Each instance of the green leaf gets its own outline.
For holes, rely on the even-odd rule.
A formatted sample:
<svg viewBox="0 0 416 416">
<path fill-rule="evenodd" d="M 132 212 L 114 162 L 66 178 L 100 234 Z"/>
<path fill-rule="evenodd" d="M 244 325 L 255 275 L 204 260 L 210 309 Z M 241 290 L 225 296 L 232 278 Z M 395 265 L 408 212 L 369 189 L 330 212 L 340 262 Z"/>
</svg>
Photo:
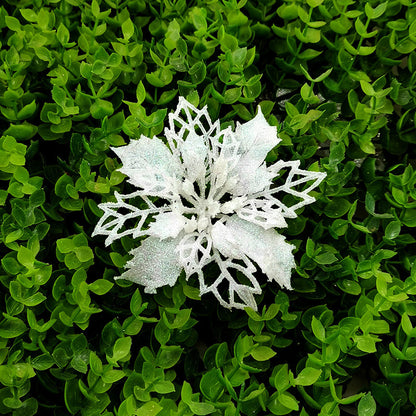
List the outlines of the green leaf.
<svg viewBox="0 0 416 416">
<path fill-rule="evenodd" d="M 105 100 L 101 99 L 97 99 L 91 106 L 90 108 L 91 116 L 96 119 L 102 119 L 106 116 L 111 116 L 114 112 L 114 108 L 112 102 L 110 101 Z"/>
<path fill-rule="evenodd" d="M 114 364 L 121 360 L 125 359 L 130 353 L 130 351 L 132 343 L 132 339 L 133 338 L 129 337 L 118 338 L 114 345 L 113 350 L 113 354 L 111 358 L 108 358 L 110 363 Z"/>
<path fill-rule="evenodd" d="M 170 331 L 163 321 L 164 320 L 160 320 L 155 327 L 154 331 L 155 337 L 157 340 L 161 345 L 165 345 L 169 340 L 171 335 L 170 336 Z"/>
<path fill-rule="evenodd" d="M 34 10 L 30 9 L 20 9 L 20 12 L 23 18 L 29 22 L 33 23 L 37 22 L 38 18 L 38 17 Z"/>
<path fill-rule="evenodd" d="M 365 4 L 365 14 L 366 14 L 368 18 L 373 20 L 377 19 L 383 15 L 387 8 L 388 3 L 386 0 L 386 2 L 379 4 L 375 9 L 371 7 L 372 6 L 368 3 Z"/>
<path fill-rule="evenodd" d="M 146 91 L 142 82 L 143 81 L 140 81 L 137 86 L 136 91 L 136 95 L 137 103 L 140 104 L 145 100 L 146 96 Z"/>
<path fill-rule="evenodd" d="M 323 2 L 323 0 L 307 0 L 307 4 L 311 7 L 314 8 L 320 6 Z"/>
<path fill-rule="evenodd" d="M 167 318 L 166 314 L 163 315 L 163 319 L 167 327 L 171 329 L 182 328 L 187 323 L 190 318 L 191 313 L 192 309 L 182 309 L 177 312 L 177 313 L 172 323 Z"/>
<path fill-rule="evenodd" d="M 207 29 L 207 23 L 204 11 L 205 10 L 197 7 L 193 7 L 191 12 L 190 15 L 193 24 L 196 30 L 195 32 L 195 36 L 200 37 L 202 36 L 206 33 Z"/>
<path fill-rule="evenodd" d="M 374 338 L 369 335 L 366 335 L 358 337 L 357 342 L 357 347 L 362 351 L 368 353 L 374 353 L 377 351 L 375 343 L 375 338 Z"/>
<path fill-rule="evenodd" d="M 295 379 L 294 382 L 295 380 L 296 385 L 306 386 L 313 385 L 319 378 L 322 372 L 322 370 L 313 368 L 311 367 L 305 367 L 299 374 Z"/>
<path fill-rule="evenodd" d="M 374 89 L 372 85 L 366 81 L 364 80 L 360 80 L 360 84 L 363 91 L 366 95 L 373 96 L 376 94 Z"/>
<path fill-rule="evenodd" d="M 33 416 L 37 414 L 38 414 L 38 402 L 35 398 L 31 397 L 30 397 L 21 404 L 18 409 L 17 409 L 13 412 L 13 416 Z"/>
<path fill-rule="evenodd" d="M 98 18 L 100 14 L 100 8 L 98 3 L 97 0 L 93 0 L 91 4 L 91 9 L 92 13 L 95 18 Z"/>
<path fill-rule="evenodd" d="M 20 166 L 17 166 L 15 170 L 13 175 L 16 180 L 23 184 L 27 183 L 29 179 L 29 173 L 24 167 Z"/>
<path fill-rule="evenodd" d="M 325 329 L 321 322 L 314 316 L 313 315 L 311 324 L 313 333 L 317 339 L 324 343 L 325 340 Z"/>
<path fill-rule="evenodd" d="M 343 291 L 352 295 L 359 295 L 361 292 L 361 287 L 359 283 L 352 280 L 346 279 L 342 279 L 344 280 L 337 281 L 337 286 Z"/>
<path fill-rule="evenodd" d="M 22 299 L 21 300 L 22 303 L 27 306 L 32 307 L 38 305 L 43 302 L 46 298 L 42 293 L 38 292 L 36 292 L 36 293 L 26 298 Z"/>
<path fill-rule="evenodd" d="M 374 399 L 371 394 L 372 393 L 367 393 L 366 395 L 361 398 L 358 404 L 358 416 L 374 416 L 377 410 L 376 403 Z"/>
<path fill-rule="evenodd" d="M 385 238 L 390 239 L 388 240 L 393 240 L 399 236 L 401 231 L 401 225 L 400 221 L 391 221 L 387 226 L 385 230 Z"/>
<path fill-rule="evenodd" d="M 309 74 L 306 69 L 303 65 L 300 65 L 300 68 L 302 72 L 303 72 L 305 76 L 310 82 L 314 82 L 316 83 L 321 82 L 327 78 L 331 73 L 333 69 L 332 67 L 317 77 L 316 78 L 312 78 Z"/>
<path fill-rule="evenodd" d="M 19 31 L 21 30 L 21 26 L 19 21 L 17 18 L 10 16 L 5 16 L 4 20 L 5 20 L 6 25 L 10 30 L 15 31 Z"/>
<path fill-rule="evenodd" d="M 10 123 L 10 127 L 4 132 L 5 136 L 6 134 L 14 137 L 20 141 L 21 140 L 28 140 L 32 138 L 37 132 L 38 128 L 32 124 L 29 123 L 25 121 L 21 124 L 16 124 Z"/>
<path fill-rule="evenodd" d="M 68 196 L 66 188 L 68 184 L 69 184 L 73 185 L 73 181 L 71 177 L 66 174 L 64 174 L 56 181 L 55 186 L 55 191 L 56 195 L 65 200 Z"/>
<path fill-rule="evenodd" d="M 309 28 L 306 29 L 305 33 L 301 32 L 299 28 L 295 27 L 295 34 L 298 39 L 302 42 L 305 43 L 317 43 L 320 41 L 321 37 L 321 31 L 317 29 Z"/>
<path fill-rule="evenodd" d="M 47 370 L 55 364 L 55 361 L 52 356 L 46 353 L 39 355 L 32 359 L 31 363 L 34 369 L 41 371 Z"/>
<path fill-rule="evenodd" d="M 403 313 L 402 317 L 401 318 L 401 325 L 403 330 L 407 336 L 415 336 L 416 332 L 413 327 L 410 319 L 407 313 Z"/>
<path fill-rule="evenodd" d="M 75 247 L 74 250 L 76 256 L 80 262 L 88 262 L 88 261 L 93 259 L 95 257 L 91 248 L 86 246 L 82 246 L 84 247 Z"/>
<path fill-rule="evenodd" d="M 127 375 L 121 370 L 119 370 L 109 369 L 104 372 L 102 376 L 102 380 L 106 383 L 111 384 L 115 383 L 120 380 Z"/>
<path fill-rule="evenodd" d="M 142 123 L 144 127 L 149 128 L 151 128 L 157 126 L 162 123 L 165 118 L 167 111 L 166 109 L 162 109 L 156 111 L 149 115 L 150 116 L 140 118 L 140 122 Z"/>
<path fill-rule="evenodd" d="M 136 289 L 130 301 L 130 310 L 132 314 L 136 317 L 138 317 L 146 305 L 146 304 L 142 306 L 142 298 L 139 289 Z"/>
<path fill-rule="evenodd" d="M 340 18 L 334 19 L 330 21 L 330 29 L 336 33 L 343 35 L 347 34 L 350 29 L 352 26 L 352 24 L 349 19 L 345 16 L 341 16 Z"/>
<path fill-rule="evenodd" d="M 17 259 L 19 262 L 21 264 L 27 268 L 29 269 L 33 268 L 34 260 L 35 262 L 35 257 L 32 251 L 24 246 L 20 246 L 18 249 L 17 255 Z"/>
<path fill-rule="evenodd" d="M 266 361 L 270 359 L 276 355 L 276 352 L 271 349 L 270 347 L 264 346 L 258 346 L 251 351 L 250 350 L 250 355 L 257 361 Z"/>
<path fill-rule="evenodd" d="M 17 114 L 17 119 L 20 120 L 24 120 L 33 116 L 37 108 L 36 102 L 34 99 L 33 101 L 23 107 Z"/>
<path fill-rule="evenodd" d="M 314 261 L 319 264 L 323 265 L 332 264 L 338 261 L 338 259 L 333 253 L 327 252 L 326 253 L 320 254 L 314 257 Z"/>
<path fill-rule="evenodd" d="M 57 38 L 61 45 L 65 46 L 69 41 L 70 35 L 68 30 L 66 26 L 62 23 L 61 23 L 58 28 L 57 31 Z"/>
<path fill-rule="evenodd" d="M 14 231 L 10 233 L 6 236 L 5 241 L 6 243 L 10 243 L 19 239 L 23 234 L 23 230 L 19 229 L 19 230 Z M 5 268 L 7 272 L 7 270 L 6 266 Z M 4 268 L 4 265 L 3 266 Z"/>
<path fill-rule="evenodd" d="M 32 193 L 29 198 L 29 202 L 32 207 L 37 207 L 43 205 L 43 204 L 45 201 L 45 194 L 44 190 L 40 189 Z"/>
<path fill-rule="evenodd" d="M 122 24 L 121 26 L 124 40 L 128 40 L 133 36 L 134 32 L 134 25 L 130 18 L 127 18 Z"/>
<path fill-rule="evenodd" d="M 26 332 L 27 328 L 25 324 L 21 319 L 4 314 L 4 319 L 0 323 L 0 336 L 7 339 L 11 338 L 15 338 L 21 335 Z"/>
<path fill-rule="evenodd" d="M 164 408 L 154 401 L 149 401 L 141 406 L 141 407 L 137 409 L 138 414 L 145 416 L 155 416 L 160 413 L 160 412 Z"/>
<path fill-rule="evenodd" d="M 68 253 L 74 250 L 75 249 L 75 245 L 72 239 L 68 238 L 63 238 L 58 240 L 57 241 L 57 246 L 58 250 L 62 253 Z"/>
<path fill-rule="evenodd" d="M 157 362 L 160 367 L 164 369 L 170 368 L 174 366 L 179 360 L 181 356 L 182 352 L 182 348 L 178 346 L 170 346 L 162 345 L 157 355 Z"/>
<path fill-rule="evenodd" d="M 189 383 L 185 381 L 182 386 L 181 393 L 181 397 L 183 402 L 187 404 L 192 412 L 196 415 L 204 416 L 212 413 L 215 411 L 215 407 L 208 403 L 201 403 L 193 401 L 192 394 L 192 389 Z"/>
<path fill-rule="evenodd" d="M 199 84 L 205 80 L 206 74 L 206 67 L 204 63 L 202 62 L 198 62 L 192 66 L 189 70 L 189 75 L 191 76 L 192 82 L 192 83 L 197 84 Z"/>
<path fill-rule="evenodd" d="M 180 38 L 180 26 L 176 19 L 173 19 L 173 20 L 169 22 L 168 28 L 165 35 L 164 45 L 170 50 L 174 50 L 177 45 L 177 43 Z"/>
<path fill-rule="evenodd" d="M 204 374 L 203 373 L 200 383 L 200 389 L 202 393 L 208 400 L 213 401 L 217 396 L 220 392 L 224 390 L 224 386 L 222 382 L 222 378 L 217 369 L 213 368 Z"/>
<path fill-rule="evenodd" d="M 72 379 L 65 382 L 64 396 L 65 404 L 70 413 L 74 415 L 83 407 L 83 397 L 79 389 L 77 379 Z"/>
<path fill-rule="evenodd" d="M 90 367 L 94 374 L 98 375 L 98 376 L 102 374 L 103 370 L 103 366 L 102 363 L 100 359 L 94 351 L 90 351 L 90 355 L 89 360 Z"/>
<path fill-rule="evenodd" d="M 189 404 L 191 401 L 192 403 L 192 388 L 188 382 L 186 381 L 184 381 L 182 385 L 181 393 L 181 397 L 183 401 L 187 404 Z"/>
<path fill-rule="evenodd" d="M 278 398 L 279 402 L 288 409 L 289 409 L 293 411 L 298 411 L 299 409 L 298 401 L 289 393 L 283 393 L 278 396 Z"/>
<path fill-rule="evenodd" d="M 206 403 L 191 402 L 188 406 L 195 415 L 202 416 L 214 413 L 216 409 L 215 408 L 212 404 Z"/>
<path fill-rule="evenodd" d="M 114 283 L 104 279 L 99 279 L 88 285 L 89 290 L 98 295 L 103 295 L 110 291 L 114 284 Z"/>
</svg>

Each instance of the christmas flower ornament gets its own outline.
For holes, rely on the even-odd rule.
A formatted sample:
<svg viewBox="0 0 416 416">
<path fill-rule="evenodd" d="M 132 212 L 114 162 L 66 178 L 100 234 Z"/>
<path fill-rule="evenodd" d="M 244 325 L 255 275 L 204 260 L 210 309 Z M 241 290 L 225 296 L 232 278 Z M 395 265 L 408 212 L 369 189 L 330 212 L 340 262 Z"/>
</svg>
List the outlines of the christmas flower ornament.
<svg viewBox="0 0 416 416">
<path fill-rule="evenodd" d="M 201 111 L 181 97 L 176 112 L 169 114 L 169 127 L 164 130 L 168 146 L 161 139 L 142 136 L 119 148 L 112 148 L 122 162 L 121 172 L 128 176 L 128 181 L 138 190 L 128 195 L 115 193 L 116 202 L 109 202 L 98 205 L 105 212 L 96 225 L 93 235 L 106 235 L 106 246 L 126 235 L 137 237 L 148 236 L 130 254 L 134 257 L 126 263 L 127 270 L 116 279 L 125 279 L 143 285 L 147 293 L 155 293 L 157 288 L 167 285 L 173 286 L 183 269 L 187 278 L 198 277 L 201 295 L 211 292 L 225 308 L 257 308 L 254 296 L 262 291 L 254 274 L 258 266 L 270 281 L 274 280 L 282 287 L 290 289 L 291 269 L 295 267 L 293 248 L 275 229 L 287 226 L 285 218 L 296 218 L 295 210 L 315 200 L 308 193 L 320 184 L 326 174 L 299 169 L 300 161 L 278 162 L 268 167 L 265 162 L 266 155 L 280 142 L 275 127 L 268 125 L 259 107 L 256 117 L 247 123 L 238 124 L 234 132 L 231 127 L 221 130 L 219 121 L 212 122 L 205 106 Z M 282 203 L 285 194 L 290 194 L 290 203 Z M 208 265 L 211 282 L 203 274 Z"/>
</svg>

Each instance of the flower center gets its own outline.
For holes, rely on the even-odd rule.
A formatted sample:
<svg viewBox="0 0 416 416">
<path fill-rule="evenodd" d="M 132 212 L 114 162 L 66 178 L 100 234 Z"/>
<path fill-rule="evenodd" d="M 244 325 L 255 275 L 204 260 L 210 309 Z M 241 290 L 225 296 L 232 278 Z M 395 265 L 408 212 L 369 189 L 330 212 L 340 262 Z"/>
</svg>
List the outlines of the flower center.
<svg viewBox="0 0 416 416">
<path fill-rule="evenodd" d="M 215 217 L 220 211 L 220 203 L 217 201 L 211 200 L 201 200 L 197 208 L 198 212 L 197 225 L 198 231 L 200 232 L 206 229 L 211 223 L 211 219 Z"/>
<path fill-rule="evenodd" d="M 205 215 L 209 217 L 215 217 L 220 211 L 220 204 L 218 201 L 210 200 L 203 200 L 201 206 L 201 212 L 205 212 Z"/>
<path fill-rule="evenodd" d="M 191 233 L 195 231 L 202 232 L 213 225 L 213 219 L 221 216 L 234 213 L 243 206 L 247 199 L 246 196 L 233 197 L 230 200 L 230 195 L 226 196 L 228 188 L 226 184 L 222 184 L 221 192 L 213 192 L 209 194 L 207 198 L 200 197 L 195 189 L 195 184 L 186 178 L 182 184 L 181 195 L 182 203 L 178 205 L 183 208 L 182 215 L 185 211 L 187 220 L 183 230 L 187 233 Z"/>
</svg>

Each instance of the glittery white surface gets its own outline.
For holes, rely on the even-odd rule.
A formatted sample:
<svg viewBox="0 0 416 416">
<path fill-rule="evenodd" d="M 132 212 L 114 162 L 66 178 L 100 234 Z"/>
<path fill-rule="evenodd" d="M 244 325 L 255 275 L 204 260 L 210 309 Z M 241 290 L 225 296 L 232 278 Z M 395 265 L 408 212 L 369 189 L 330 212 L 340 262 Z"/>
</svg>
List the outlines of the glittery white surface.
<svg viewBox="0 0 416 416">
<path fill-rule="evenodd" d="M 254 296 L 262 291 L 253 273 L 259 268 L 271 281 L 275 281 L 282 287 L 290 289 L 291 270 L 295 267 L 293 247 L 274 229 L 288 226 L 284 218 L 296 218 L 295 210 L 315 200 L 308 193 L 320 184 L 326 174 L 299 169 L 300 161 L 278 162 L 270 166 L 265 163 L 266 156 L 280 141 L 275 127 L 269 125 L 259 109 L 255 118 L 244 124 L 238 123 L 234 133 L 230 128 L 221 131 L 219 121 L 212 122 L 206 108 L 199 110 L 180 96 L 177 110 L 169 115 L 169 127 L 164 130 L 168 145 L 158 138 L 149 139 L 143 136 L 125 146 L 113 149 L 123 163 L 120 170 L 138 190 L 130 195 L 116 194 L 116 201 L 98 205 L 104 212 L 92 235 L 106 235 L 106 246 L 126 235 L 149 237 L 130 253 L 134 256 L 126 265 L 127 270 L 119 277 L 143 285 L 146 292 L 155 293 L 157 288 L 167 285 L 173 286 L 183 269 L 187 278 L 198 277 L 201 295 L 211 292 L 225 308 L 258 308 Z M 210 285 L 204 279 L 204 267 L 212 262 L 217 263 L 219 274 Z M 285 194 L 296 196 L 296 203 L 290 207 L 281 201 Z M 284 173 L 286 178 L 283 184 L 277 185 L 272 181 Z M 242 273 L 250 284 L 238 281 L 238 273 Z M 225 283 L 228 290 L 225 295 L 218 287 Z M 129 228 L 127 221 L 135 221 L 135 225 Z M 151 202 L 150 197 L 158 197 L 157 202 Z M 117 212 L 122 207 L 124 213 Z"/>
</svg>

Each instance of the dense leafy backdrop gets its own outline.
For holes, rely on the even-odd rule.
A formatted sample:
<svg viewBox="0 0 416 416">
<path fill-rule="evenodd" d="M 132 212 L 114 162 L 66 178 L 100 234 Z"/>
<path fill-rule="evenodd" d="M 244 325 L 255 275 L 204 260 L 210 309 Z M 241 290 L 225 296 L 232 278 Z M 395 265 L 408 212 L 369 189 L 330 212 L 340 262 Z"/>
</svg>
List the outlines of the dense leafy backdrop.
<svg viewBox="0 0 416 416">
<path fill-rule="evenodd" d="M 258 415 L 416 415 L 416 269 L 415 262 L 416 190 L 415 154 L 416 136 L 416 3 L 411 0 L 386 1 L 320 0 L 209 0 L 150 0 L 4 0 L 0 9 L 0 202 L 1 228 L 0 413 L 16 416 L 47 415 L 123 416 Z M 156 295 L 143 295 L 142 288 L 121 280 L 114 282 L 138 242 L 126 237 L 105 250 L 102 238 L 89 237 L 101 213 L 96 204 L 113 200 L 113 193 L 129 189 L 123 175 L 116 170 L 121 164 L 109 147 L 126 144 L 131 137 L 162 135 L 167 113 L 176 107 L 179 94 L 200 108 L 206 104 L 213 120 L 220 118 L 225 126 L 253 118 L 259 104 L 270 123 L 277 126 L 282 143 L 268 155 L 268 161 L 301 159 L 301 168 L 326 171 L 328 177 L 314 193 L 318 201 L 302 210 L 285 232 L 289 241 L 296 245 L 293 291 L 280 290 L 276 284 L 263 285 L 263 295 L 257 298 L 259 311 L 227 311 L 210 294 L 199 299 L 195 283 L 181 278 L 176 287 L 160 289 Z"/>
</svg>

